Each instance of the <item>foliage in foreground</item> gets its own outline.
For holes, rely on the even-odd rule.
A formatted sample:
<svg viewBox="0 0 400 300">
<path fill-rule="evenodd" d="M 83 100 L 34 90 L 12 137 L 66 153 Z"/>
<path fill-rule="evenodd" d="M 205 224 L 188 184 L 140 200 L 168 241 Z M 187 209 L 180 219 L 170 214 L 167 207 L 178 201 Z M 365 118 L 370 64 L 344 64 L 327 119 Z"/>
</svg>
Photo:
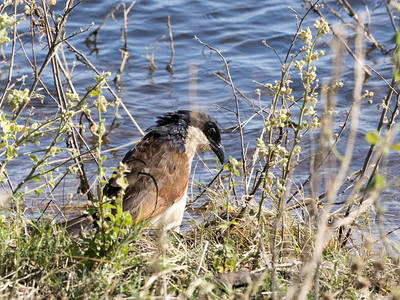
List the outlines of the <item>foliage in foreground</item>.
<svg viewBox="0 0 400 300">
<path fill-rule="evenodd" d="M 42 65 L 31 64 L 35 77 L 31 80 L 25 76 L 12 81 L 12 60 L 5 90 L 0 99 L 1 142 L 0 147 L 0 180 L 5 193 L 0 195 L 1 202 L 9 201 L 0 215 L 0 293 L 3 298 L 71 298 L 118 297 L 147 298 L 172 296 L 194 298 L 231 298 L 238 296 L 245 298 L 279 298 L 285 296 L 289 299 L 385 297 L 400 298 L 398 248 L 388 244 L 383 233 L 381 240 L 389 251 L 377 254 L 373 251 L 376 244 L 368 235 L 374 220 L 374 206 L 379 220 L 379 195 L 384 190 L 389 153 L 399 151 L 400 147 L 395 141 L 398 103 L 391 100 L 396 87 L 397 69 L 388 93 L 377 110 L 381 117 L 375 131 L 367 133 L 366 139 L 370 145 L 363 168 L 351 173 L 351 162 L 362 100 L 371 100 L 371 93 L 361 93 L 366 67 L 355 64 L 354 99 L 338 134 L 334 135 L 335 95 L 342 86 L 338 70 L 333 70 L 330 84 L 321 85 L 317 75 L 317 61 L 326 54 L 317 46 L 333 29 L 321 15 L 322 8 L 314 3 L 303 17 L 297 14 L 297 30 L 282 66 L 281 78 L 273 83 L 259 83 L 255 100 L 249 99 L 234 86 L 226 60 L 220 52 L 196 38 L 200 43 L 221 56 L 225 65 L 225 73 L 217 75 L 231 86 L 236 102 L 239 95 L 250 102 L 255 113 L 261 120 L 258 141 L 246 148 L 244 144 L 245 138 L 239 111 L 236 112 L 242 156 L 239 160 L 231 157 L 225 166 L 216 166 L 222 171 L 208 187 L 210 203 L 204 222 L 198 219 L 184 235 L 153 236 L 139 225 L 133 225 L 129 214 L 122 212 L 120 202 L 114 207 L 101 194 L 107 172 L 102 145 L 115 122 L 107 123 L 107 110 L 123 104 L 106 81 L 110 74 L 97 72 L 84 55 L 68 43 L 79 32 L 66 37 L 65 25 L 69 15 L 75 8 L 74 1 L 68 1 L 63 14 L 56 20 L 45 2 L 28 1 L 23 10 L 16 9 L 23 4 L 4 2 L 0 7 L 1 19 L 0 44 L 12 43 L 10 57 L 20 59 L 27 51 L 17 51 L 16 45 L 21 39 L 16 28 L 27 18 L 35 21 L 31 32 L 33 44 L 37 42 L 32 35 L 41 35 L 46 41 L 46 55 Z M 43 221 L 28 221 L 23 216 L 26 199 L 34 195 L 40 199 L 52 196 L 71 173 L 79 179 L 78 194 L 93 203 L 89 211 L 99 214 L 98 230 L 73 237 L 66 234 L 63 229 Z M 61 45 L 69 46 L 69 50 L 96 73 L 92 86 L 80 93 L 75 89 L 67 60 L 68 54 Z M 58 107 L 45 119 L 32 118 L 35 108 L 29 106 L 33 101 L 38 104 L 49 97 Z M 304 157 L 310 161 L 311 169 L 308 180 L 300 184 L 294 180 L 299 164 Z M 42 72 L 51 65 L 56 95 L 52 96 L 41 79 Z M 332 48 L 335 65 L 339 65 L 344 41 L 339 38 Z M 18 183 L 12 180 L 12 169 L 18 163 L 27 167 Z M 314 153 L 306 155 L 303 150 L 307 138 L 318 140 Z M 363 60 L 362 42 L 356 40 L 353 55 L 358 62 Z M 311 27 L 303 26 L 311 10 L 321 14 Z M 344 155 L 336 147 L 345 133 L 347 137 Z M 96 178 L 87 178 L 87 168 L 95 170 Z M 114 96 L 115 102 L 106 101 L 105 91 Z M 397 48 L 393 57 L 394 66 L 398 66 Z M 123 164 L 112 171 L 124 173 Z M 122 6 L 125 18 L 131 7 Z M 20 42 L 21 49 L 28 43 Z M 42 14 L 39 22 L 36 14 Z"/>
<path fill-rule="evenodd" d="M 166 295 L 186 297 L 194 300 L 200 296 L 215 299 L 223 297 L 239 296 L 261 298 L 271 295 L 271 278 L 267 263 L 270 259 L 270 249 L 260 239 L 260 233 L 256 227 L 257 220 L 255 215 L 250 215 L 230 230 L 229 239 L 224 236 L 218 224 L 206 227 L 198 225 L 195 232 L 182 236 L 171 236 L 166 240 L 158 240 L 153 238 L 134 227 L 124 233 L 117 248 L 111 249 L 100 257 L 84 255 L 91 246 L 86 238 L 73 239 L 61 229 L 45 229 L 41 225 L 35 235 L 25 233 L 23 221 L 12 223 L 2 221 L 0 231 L 1 243 L 0 270 L 2 275 L 1 288 L 2 298 L 70 298 L 113 297 L 119 296 L 143 299 Z M 367 244 L 362 251 L 339 251 L 329 246 L 324 251 L 318 274 L 319 281 L 319 293 L 325 299 L 358 299 L 375 295 L 399 297 L 396 290 L 400 271 L 397 262 L 384 255 L 372 255 Z M 277 269 L 278 295 L 284 295 L 298 276 L 303 258 L 307 254 L 297 255 L 296 247 L 288 245 L 283 256 L 275 267 Z M 232 272 L 239 278 L 220 277 L 228 271 Z M 245 286 L 247 276 L 251 279 L 249 285 Z M 252 269 L 244 274 L 234 272 Z"/>
</svg>

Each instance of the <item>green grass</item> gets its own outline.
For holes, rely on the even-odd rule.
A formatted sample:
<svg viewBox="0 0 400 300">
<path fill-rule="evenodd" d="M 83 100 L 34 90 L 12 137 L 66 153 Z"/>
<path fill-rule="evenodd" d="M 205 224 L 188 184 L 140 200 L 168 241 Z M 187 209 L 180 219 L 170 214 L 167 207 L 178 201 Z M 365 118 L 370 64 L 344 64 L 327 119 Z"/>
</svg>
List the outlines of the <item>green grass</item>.
<svg viewBox="0 0 400 300">
<path fill-rule="evenodd" d="M 198 225 L 195 230 L 187 232 L 184 236 L 172 235 L 161 241 L 148 235 L 145 230 L 133 227 L 125 232 L 116 248 L 108 251 L 100 257 L 86 256 L 89 237 L 72 238 L 61 229 L 56 227 L 44 229 L 44 225 L 38 227 L 39 231 L 34 233 L 25 231 L 24 221 L 14 222 L 2 221 L 0 231 L 0 287 L 2 298 L 39 299 L 52 298 L 74 298 L 78 299 L 118 297 L 148 299 L 168 295 L 172 297 L 187 297 L 191 299 L 215 299 L 236 297 L 240 296 L 261 299 L 271 294 L 271 273 L 265 261 L 270 259 L 270 251 L 267 239 L 259 237 L 260 231 L 255 225 L 257 221 L 255 216 L 247 216 L 230 229 L 229 239 L 219 223 L 209 226 Z M 325 299 L 359 299 L 362 295 L 368 298 L 389 297 L 396 299 L 397 286 L 400 275 L 399 263 L 383 253 L 367 252 L 332 248 L 328 246 L 324 251 L 318 270 L 319 295 Z M 308 257 L 308 251 L 298 252 L 289 242 L 297 237 L 288 235 L 286 247 L 275 265 L 277 280 L 276 294 L 283 296 L 299 278 L 302 264 Z M 227 282 L 221 284 L 215 276 L 244 270 L 253 271 L 258 276 L 253 278 L 247 286 L 233 287 Z M 203 263 L 199 266 L 206 240 L 209 244 L 205 252 Z M 264 249 L 259 240 L 263 239 Z M 269 236 L 267 228 L 264 235 Z"/>
</svg>

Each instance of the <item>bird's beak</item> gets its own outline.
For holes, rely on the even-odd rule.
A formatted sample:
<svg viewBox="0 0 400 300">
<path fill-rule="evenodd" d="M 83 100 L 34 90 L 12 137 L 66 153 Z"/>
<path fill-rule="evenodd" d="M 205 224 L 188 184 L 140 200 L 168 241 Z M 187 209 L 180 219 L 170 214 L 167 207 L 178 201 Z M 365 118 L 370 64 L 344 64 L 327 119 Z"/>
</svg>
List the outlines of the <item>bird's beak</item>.
<svg viewBox="0 0 400 300">
<path fill-rule="evenodd" d="M 212 142 L 211 145 L 212 150 L 218 158 L 221 164 L 224 164 L 225 158 L 224 148 L 222 144 L 220 143 L 218 143 Z"/>
</svg>

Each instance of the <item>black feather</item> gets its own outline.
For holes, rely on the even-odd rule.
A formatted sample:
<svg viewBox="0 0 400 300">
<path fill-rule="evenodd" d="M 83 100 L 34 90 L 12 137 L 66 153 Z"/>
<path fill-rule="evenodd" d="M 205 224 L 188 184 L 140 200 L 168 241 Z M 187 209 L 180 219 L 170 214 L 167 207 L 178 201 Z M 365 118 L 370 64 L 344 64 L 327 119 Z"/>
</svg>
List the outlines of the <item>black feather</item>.
<svg viewBox="0 0 400 300">
<path fill-rule="evenodd" d="M 168 113 L 162 116 L 158 117 L 158 119 L 155 126 L 149 127 L 146 131 L 148 132 L 143 139 L 143 141 L 148 139 L 148 138 L 156 136 L 161 143 L 169 142 L 171 146 L 176 148 L 178 153 L 183 153 L 185 150 L 185 139 L 190 122 L 190 111 L 184 110 L 180 110 L 172 113 Z"/>
</svg>

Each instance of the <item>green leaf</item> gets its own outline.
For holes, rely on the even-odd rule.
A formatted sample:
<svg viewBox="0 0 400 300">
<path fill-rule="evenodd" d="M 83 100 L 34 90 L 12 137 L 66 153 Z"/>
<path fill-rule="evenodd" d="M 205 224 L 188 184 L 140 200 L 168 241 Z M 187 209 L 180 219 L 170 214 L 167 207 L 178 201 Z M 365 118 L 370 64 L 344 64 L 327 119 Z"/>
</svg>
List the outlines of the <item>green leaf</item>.
<svg viewBox="0 0 400 300">
<path fill-rule="evenodd" d="M 383 188 L 385 185 L 385 176 L 381 174 L 376 174 L 375 177 L 375 187 L 378 188 Z"/>
<path fill-rule="evenodd" d="M 25 126 L 21 125 L 16 125 L 15 130 L 17 133 L 20 133 L 24 131 L 25 130 Z"/>
<path fill-rule="evenodd" d="M 391 146 L 392 150 L 399 152 L 400 152 L 400 143 L 396 143 L 398 144 L 394 144 Z"/>
<path fill-rule="evenodd" d="M 42 191 L 44 190 L 38 189 L 35 190 L 35 194 L 38 198 L 39 197 L 41 193 L 45 193 Z"/>
<path fill-rule="evenodd" d="M 379 141 L 379 136 L 378 132 L 374 131 L 370 131 L 372 132 L 368 132 L 365 137 L 366 141 L 371 144 L 374 145 Z"/>
<path fill-rule="evenodd" d="M 39 175 L 33 177 L 34 181 L 39 182 L 40 180 Z"/>
<path fill-rule="evenodd" d="M 371 181 L 365 188 L 361 189 L 362 192 L 366 194 L 371 192 L 377 189 L 382 189 L 385 187 L 386 183 L 386 179 L 384 175 L 380 174 L 375 174 L 372 180 Z"/>
<path fill-rule="evenodd" d="M 35 155 L 31 155 L 33 154 L 29 155 L 30 159 L 36 164 L 39 160 L 37 156 Z"/>
<path fill-rule="evenodd" d="M 11 157 L 12 155 L 12 148 L 9 146 L 7 146 L 7 157 Z"/>
<path fill-rule="evenodd" d="M 93 215 L 95 213 L 95 209 L 92 207 L 89 208 L 83 211 L 85 212 L 82 213 L 89 215 Z"/>
<path fill-rule="evenodd" d="M 124 218 L 123 225 L 128 226 L 133 224 L 133 222 L 131 214 L 127 212 L 124 212 L 127 214 L 124 214 Z"/>
<path fill-rule="evenodd" d="M 100 175 L 103 176 L 106 174 L 107 170 L 107 168 L 105 167 L 101 167 L 100 171 Z"/>
<path fill-rule="evenodd" d="M 127 178 L 124 176 L 119 176 L 121 177 L 117 178 L 116 182 L 124 191 L 129 185 Z"/>
<path fill-rule="evenodd" d="M 114 222 L 115 218 L 113 214 L 109 213 L 105 215 L 105 219 L 106 218 L 110 219 L 111 222 Z"/>
<path fill-rule="evenodd" d="M 232 220 L 231 223 L 232 225 L 236 225 L 236 226 L 240 224 L 236 221 L 234 220 Z"/>
</svg>

